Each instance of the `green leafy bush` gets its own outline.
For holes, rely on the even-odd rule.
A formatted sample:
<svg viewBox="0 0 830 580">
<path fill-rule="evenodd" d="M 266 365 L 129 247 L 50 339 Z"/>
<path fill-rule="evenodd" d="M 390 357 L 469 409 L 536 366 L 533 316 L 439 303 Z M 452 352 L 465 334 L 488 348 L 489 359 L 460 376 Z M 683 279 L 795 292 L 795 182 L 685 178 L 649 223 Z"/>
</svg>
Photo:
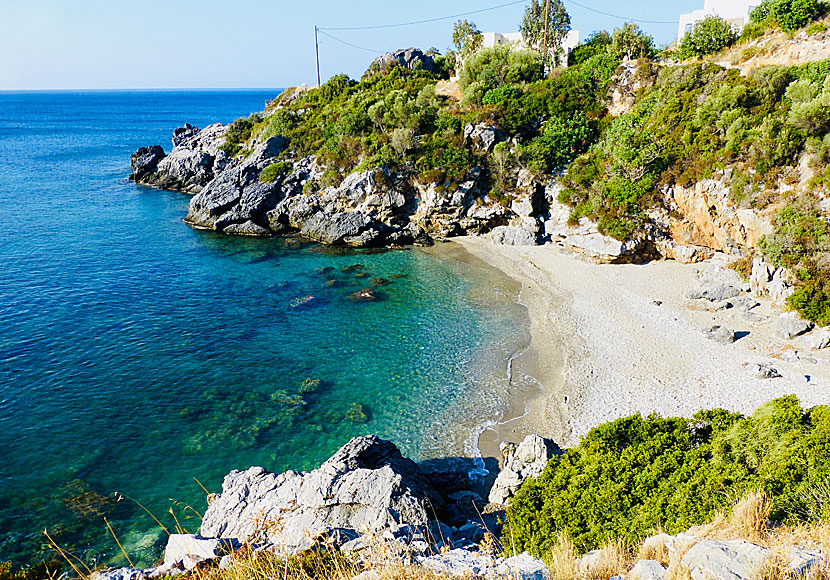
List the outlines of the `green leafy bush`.
<svg viewBox="0 0 830 580">
<path fill-rule="evenodd" d="M 577 113 L 572 117 L 564 120 L 558 117 L 553 117 L 547 121 L 542 134 L 529 142 L 522 150 L 522 157 L 527 167 L 533 171 L 540 172 L 550 172 L 564 167 L 578 155 L 586 150 L 592 136 L 592 130 L 584 115 Z"/>
<path fill-rule="evenodd" d="M 613 536 L 633 544 L 660 528 L 672 534 L 709 520 L 718 510 L 725 509 L 734 496 L 759 487 L 774 498 L 772 519 L 791 523 L 810 518 L 811 513 L 821 512 L 806 499 L 811 488 L 824 484 L 830 476 L 830 407 L 820 406 L 803 412 L 794 395 L 769 402 L 748 418 L 723 410 L 701 411 L 691 419 L 632 416 L 605 424 L 590 431 L 578 446 L 551 460 L 540 478 L 523 483 L 507 512 L 507 525 L 501 539 L 514 553 L 526 550 L 540 557 L 546 554 L 559 531 L 567 531 L 581 550 L 591 550 Z"/>
<path fill-rule="evenodd" d="M 653 38 L 640 29 L 635 23 L 626 23 L 619 28 L 614 30 L 608 50 L 615 57 L 621 59 L 628 56 L 629 59 L 650 58 L 655 55 L 655 50 Z"/>
<path fill-rule="evenodd" d="M 477 82 L 483 83 L 487 90 L 494 89 L 506 84 L 537 81 L 543 77 L 543 65 L 541 57 L 535 52 L 530 50 L 513 50 L 508 46 L 494 46 L 479 50 L 465 61 L 464 66 L 459 75 L 459 84 L 465 92 L 470 85 Z"/>
<path fill-rule="evenodd" d="M 509 85 L 503 85 L 501 86 L 490 90 L 485 93 L 481 100 L 483 105 L 499 105 L 506 101 L 517 98 L 521 95 L 521 91 Z"/>
<path fill-rule="evenodd" d="M 691 30 L 684 35 L 680 43 L 680 51 L 684 58 L 700 57 L 715 53 L 734 44 L 738 36 L 730 24 L 718 16 L 709 16 L 693 26 Z"/>
<path fill-rule="evenodd" d="M 612 41 L 611 35 L 606 30 L 594 32 L 590 35 L 581 43 L 576 47 L 571 50 L 568 56 L 568 66 L 571 67 L 579 65 L 594 56 L 599 55 L 606 54 Z"/>
<path fill-rule="evenodd" d="M 785 30 L 795 30 L 808 24 L 822 14 L 822 10 L 816 0 L 765 0 L 751 12 L 750 17 L 751 22 L 767 25 L 776 25 Z"/>
<path fill-rule="evenodd" d="M 287 162 L 275 162 L 264 169 L 260 174 L 259 181 L 265 183 L 270 183 L 274 182 L 288 174 L 292 169 L 292 164 Z"/>
</svg>

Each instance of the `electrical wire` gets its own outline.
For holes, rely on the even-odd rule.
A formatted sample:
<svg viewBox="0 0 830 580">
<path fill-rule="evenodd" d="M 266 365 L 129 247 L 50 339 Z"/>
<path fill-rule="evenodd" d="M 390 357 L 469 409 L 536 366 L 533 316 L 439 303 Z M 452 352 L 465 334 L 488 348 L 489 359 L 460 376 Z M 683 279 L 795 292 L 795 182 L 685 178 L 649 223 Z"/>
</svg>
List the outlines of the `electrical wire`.
<svg viewBox="0 0 830 580">
<path fill-rule="evenodd" d="M 452 15 L 402 23 L 353 27 L 332 27 L 318 28 L 318 30 L 349 31 L 364 30 L 381 29 L 410 26 L 447 20 L 495 10 L 515 5 L 521 4 L 526 2 L 526 0 L 516 0 L 510 2 L 487 8 L 480 9 Z"/>
<path fill-rule="evenodd" d="M 587 10 L 598 14 L 630 22 L 634 22 L 652 24 L 670 24 L 677 25 L 680 20 L 668 21 L 661 21 L 630 18 L 598 10 L 590 7 L 575 0 L 564 0 L 567 4 L 568 2 Z"/>
<path fill-rule="evenodd" d="M 317 30 L 320 34 L 345 45 L 368 52 L 376 54 L 384 54 L 384 51 L 380 51 L 363 47 L 346 41 L 329 34 L 322 29 L 318 28 Z"/>
</svg>

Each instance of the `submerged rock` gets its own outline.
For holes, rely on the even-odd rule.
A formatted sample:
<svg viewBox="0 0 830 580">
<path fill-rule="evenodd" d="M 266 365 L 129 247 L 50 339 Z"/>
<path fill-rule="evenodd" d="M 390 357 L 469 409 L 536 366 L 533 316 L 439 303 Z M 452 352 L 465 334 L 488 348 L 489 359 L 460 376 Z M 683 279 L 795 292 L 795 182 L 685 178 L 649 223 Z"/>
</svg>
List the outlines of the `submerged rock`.
<svg viewBox="0 0 830 580">
<path fill-rule="evenodd" d="M 381 299 L 381 295 L 375 291 L 370 288 L 365 288 L 349 295 L 349 299 L 355 301 L 367 302 L 372 301 L 377 301 Z"/>
</svg>

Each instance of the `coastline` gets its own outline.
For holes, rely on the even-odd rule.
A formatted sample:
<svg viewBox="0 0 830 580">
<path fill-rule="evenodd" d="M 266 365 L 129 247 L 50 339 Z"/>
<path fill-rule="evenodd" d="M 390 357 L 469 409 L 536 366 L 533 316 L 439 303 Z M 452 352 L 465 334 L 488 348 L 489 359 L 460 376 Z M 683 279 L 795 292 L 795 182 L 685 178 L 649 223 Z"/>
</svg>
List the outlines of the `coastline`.
<svg viewBox="0 0 830 580">
<path fill-rule="evenodd" d="M 514 372 L 525 372 L 537 378 L 542 387 L 537 393 L 515 391 L 502 418 L 480 435 L 479 447 L 483 457 L 500 457 L 498 446 L 501 441 L 519 442 L 526 434 L 539 433 L 563 447 L 575 446 L 590 429 L 604 422 L 638 413 L 689 417 L 701 409 L 718 408 L 748 414 L 772 398 L 795 394 L 805 408 L 830 402 L 830 353 L 825 350 L 808 353 L 816 362 L 783 360 L 782 353 L 801 348 L 797 341 L 780 340 L 775 333 L 776 310 L 767 299 L 759 299 L 762 320 L 753 323 L 742 318 L 736 309 L 713 312 L 695 307 L 685 294 L 698 286 L 697 275 L 707 264 L 683 264 L 668 260 L 645 264 L 593 265 L 553 245 L 528 247 L 494 245 L 488 238 L 460 237 L 449 242 L 521 283 L 520 301 L 529 311 L 531 340 L 527 351 L 516 358 Z M 706 338 L 700 330 L 720 323 L 749 334 L 726 346 Z M 750 371 L 752 363 L 772 363 L 782 376 L 771 379 L 758 378 Z"/>
</svg>

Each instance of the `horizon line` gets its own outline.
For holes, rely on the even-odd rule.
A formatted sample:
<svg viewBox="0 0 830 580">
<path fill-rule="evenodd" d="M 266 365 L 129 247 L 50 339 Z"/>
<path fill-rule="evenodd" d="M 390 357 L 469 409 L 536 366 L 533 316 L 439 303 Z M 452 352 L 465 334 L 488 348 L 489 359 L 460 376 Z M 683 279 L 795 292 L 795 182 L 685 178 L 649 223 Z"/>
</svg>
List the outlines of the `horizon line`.
<svg viewBox="0 0 830 580">
<path fill-rule="evenodd" d="M 0 89 L 0 94 L 5 93 L 57 93 L 62 92 L 66 93 L 77 92 L 164 92 L 248 92 L 271 91 L 277 90 L 281 91 L 292 86 L 299 86 L 297 85 L 288 85 L 281 87 L 170 87 L 148 88 L 44 88 L 22 89 Z"/>
</svg>

